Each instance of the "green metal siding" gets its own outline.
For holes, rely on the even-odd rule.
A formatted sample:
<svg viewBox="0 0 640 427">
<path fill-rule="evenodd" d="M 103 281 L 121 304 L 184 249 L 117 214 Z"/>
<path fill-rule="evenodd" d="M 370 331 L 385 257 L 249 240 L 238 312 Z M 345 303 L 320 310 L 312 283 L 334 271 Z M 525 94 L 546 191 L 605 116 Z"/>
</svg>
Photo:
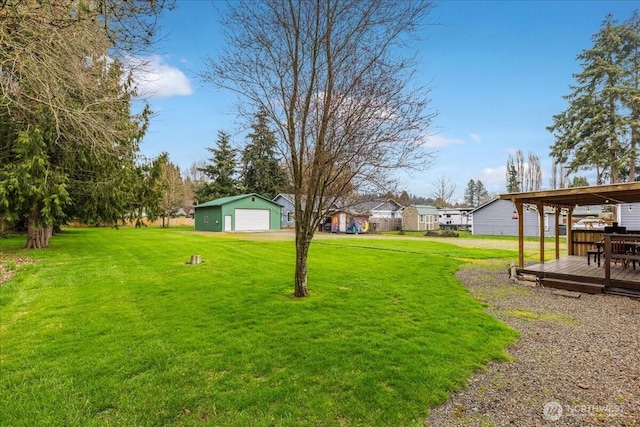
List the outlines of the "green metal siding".
<svg viewBox="0 0 640 427">
<path fill-rule="evenodd" d="M 247 194 L 249 195 L 236 196 L 219 199 L 196 206 L 195 211 L 195 229 L 201 231 L 224 231 L 224 217 L 228 215 L 231 216 L 231 231 L 235 231 L 235 209 L 264 209 L 269 210 L 270 214 L 269 223 L 270 230 L 276 230 L 280 229 L 281 206 L 271 201 L 256 194 Z M 209 220 L 205 224 L 205 216 Z"/>
<path fill-rule="evenodd" d="M 201 231 L 223 231 L 224 222 L 221 213 L 221 206 L 209 206 L 207 207 L 200 207 L 195 209 L 195 229 Z"/>
</svg>

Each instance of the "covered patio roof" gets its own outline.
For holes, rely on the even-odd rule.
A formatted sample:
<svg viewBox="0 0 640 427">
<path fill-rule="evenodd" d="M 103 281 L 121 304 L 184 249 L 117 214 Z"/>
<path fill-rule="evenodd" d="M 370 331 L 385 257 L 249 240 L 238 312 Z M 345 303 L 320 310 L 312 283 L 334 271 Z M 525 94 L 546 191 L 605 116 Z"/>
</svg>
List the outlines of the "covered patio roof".
<svg viewBox="0 0 640 427">
<path fill-rule="evenodd" d="M 519 234 L 519 267 L 524 267 L 524 245 L 523 204 L 533 204 L 541 207 L 548 206 L 558 208 L 554 211 L 556 216 L 555 227 L 555 247 L 556 259 L 559 259 L 559 224 L 560 208 L 568 208 L 569 224 L 574 206 L 583 206 L 640 202 L 640 182 L 625 183 L 560 189 L 539 191 L 501 194 L 500 199 L 513 201 L 517 214 Z M 540 240 L 540 262 L 544 264 L 544 217 L 540 214 L 539 218 Z M 573 239 L 571 227 L 567 227 L 567 238 L 570 243 Z M 568 245 L 568 254 L 572 255 L 572 246 Z M 540 207 L 539 212 L 544 211 Z"/>
<path fill-rule="evenodd" d="M 577 205 L 585 206 L 590 205 L 629 203 L 640 202 L 640 182 L 625 183 L 571 188 L 527 192 L 500 194 L 500 199 L 510 200 L 515 203 L 541 204 L 547 206 L 571 208 Z"/>
</svg>

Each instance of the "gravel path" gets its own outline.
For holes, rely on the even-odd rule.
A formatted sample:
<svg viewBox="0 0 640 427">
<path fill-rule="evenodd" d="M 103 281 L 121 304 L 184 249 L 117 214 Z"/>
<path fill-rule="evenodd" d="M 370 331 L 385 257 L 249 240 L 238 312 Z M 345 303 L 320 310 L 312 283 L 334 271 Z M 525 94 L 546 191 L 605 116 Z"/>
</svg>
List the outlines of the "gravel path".
<svg viewBox="0 0 640 427">
<path fill-rule="evenodd" d="M 640 300 L 608 295 L 579 294 L 579 298 L 557 295 L 556 290 L 515 284 L 508 278 L 507 267 L 467 266 L 457 276 L 476 298 L 488 304 L 488 311 L 520 332 L 520 340 L 508 350 L 513 357 L 513 362 L 492 363 L 484 370 L 476 373 L 468 382 L 468 388 L 455 394 L 443 405 L 433 409 L 426 421 L 427 426 L 619 426 L 627 427 L 640 426 Z"/>
</svg>

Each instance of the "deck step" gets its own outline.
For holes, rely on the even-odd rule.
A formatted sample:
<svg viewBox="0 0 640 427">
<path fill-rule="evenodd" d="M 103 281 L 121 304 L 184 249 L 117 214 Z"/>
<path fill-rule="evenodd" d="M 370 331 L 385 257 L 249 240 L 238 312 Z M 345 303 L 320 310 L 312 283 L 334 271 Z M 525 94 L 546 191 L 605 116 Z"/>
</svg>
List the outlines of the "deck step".
<svg viewBox="0 0 640 427">
<path fill-rule="evenodd" d="M 588 283 L 569 280 L 545 277 L 541 282 L 542 286 L 550 288 L 562 289 L 566 290 L 582 292 L 593 294 L 598 294 L 603 293 L 604 289 L 604 285 L 593 283 Z"/>
<path fill-rule="evenodd" d="M 613 287 L 608 287 L 605 292 L 609 294 L 611 294 L 630 297 L 635 298 L 640 298 L 640 291 L 638 290 L 621 288 Z"/>
</svg>

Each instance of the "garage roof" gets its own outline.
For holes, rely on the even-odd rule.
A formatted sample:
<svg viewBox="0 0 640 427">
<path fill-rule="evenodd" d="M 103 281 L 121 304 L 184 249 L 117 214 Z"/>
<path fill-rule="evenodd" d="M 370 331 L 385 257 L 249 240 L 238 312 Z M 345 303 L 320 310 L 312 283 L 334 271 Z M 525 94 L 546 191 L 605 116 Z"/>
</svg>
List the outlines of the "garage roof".
<svg viewBox="0 0 640 427">
<path fill-rule="evenodd" d="M 251 197 L 257 197 L 276 206 L 280 206 L 279 204 L 256 193 L 252 193 L 248 194 L 244 194 L 235 196 L 231 196 L 220 198 L 210 201 L 196 205 L 195 208 L 207 207 L 216 206 L 220 206 L 246 198 Z"/>
<path fill-rule="evenodd" d="M 512 193 L 500 194 L 500 199 L 510 200 L 515 203 L 542 204 L 546 206 L 563 207 L 569 208 L 578 205 L 582 206 L 640 202 L 640 182 L 625 183 L 560 189 L 529 192 Z"/>
</svg>

